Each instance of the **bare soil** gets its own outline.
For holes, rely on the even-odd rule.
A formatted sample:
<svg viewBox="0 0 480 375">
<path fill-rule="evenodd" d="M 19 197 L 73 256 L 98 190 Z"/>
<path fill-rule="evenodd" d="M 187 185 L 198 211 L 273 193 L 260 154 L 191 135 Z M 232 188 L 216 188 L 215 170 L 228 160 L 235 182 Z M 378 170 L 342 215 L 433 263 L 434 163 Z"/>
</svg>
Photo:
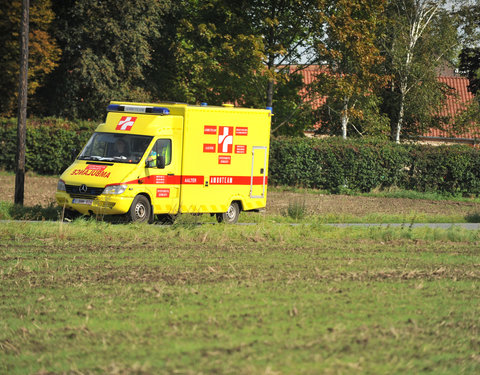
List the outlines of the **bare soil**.
<svg viewBox="0 0 480 375">
<path fill-rule="evenodd" d="M 271 214 L 280 214 L 286 210 L 289 205 L 296 204 L 305 205 L 308 214 L 323 215 L 333 214 L 338 215 L 344 215 L 362 216 L 370 214 L 391 215 L 408 215 L 414 213 L 429 215 L 471 215 L 480 213 L 480 203 L 472 202 L 439 201 L 429 200 L 419 200 L 399 198 L 385 198 L 339 195 L 331 195 L 268 191 L 267 212 Z M 32 206 L 39 205 L 46 207 L 55 203 L 55 192 L 58 179 L 55 177 L 31 176 L 27 174 L 25 184 L 25 206 Z M 15 175 L 0 175 L 0 200 L 14 202 Z"/>
<path fill-rule="evenodd" d="M 330 214 L 343 215 L 364 216 L 370 214 L 393 215 L 408 215 L 414 213 L 429 215 L 471 215 L 480 212 L 480 203 L 471 202 L 440 201 L 417 199 L 369 197 L 359 196 L 311 194 L 302 194 L 290 192 L 268 192 L 268 197 L 267 210 L 271 213 L 280 213 L 286 210 L 289 205 L 294 204 L 305 204 L 306 209 L 308 214 L 326 215 Z"/>
<path fill-rule="evenodd" d="M 58 178 L 53 177 L 35 176 L 30 176 L 27 174 L 25 181 L 24 205 L 29 207 L 31 206 L 40 205 L 46 207 L 51 204 L 55 204 L 55 194 Z M 14 202 L 15 182 L 15 176 L 11 175 L 0 175 L 0 200 L 3 201 Z"/>
</svg>

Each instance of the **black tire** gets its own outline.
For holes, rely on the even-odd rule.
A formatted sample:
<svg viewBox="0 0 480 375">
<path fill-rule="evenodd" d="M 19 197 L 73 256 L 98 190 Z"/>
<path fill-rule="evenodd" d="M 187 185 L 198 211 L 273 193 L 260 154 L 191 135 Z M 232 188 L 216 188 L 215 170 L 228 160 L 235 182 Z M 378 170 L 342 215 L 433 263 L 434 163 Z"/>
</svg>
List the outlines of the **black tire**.
<svg viewBox="0 0 480 375">
<path fill-rule="evenodd" d="M 225 213 L 218 213 L 216 214 L 216 218 L 218 223 L 235 224 L 238 220 L 240 212 L 240 208 L 237 202 L 232 202 L 229 207 L 227 212 Z"/>
<path fill-rule="evenodd" d="M 130 208 L 128 215 L 130 221 L 140 223 L 150 223 L 152 216 L 152 209 L 149 200 L 145 196 L 141 195 L 137 195 L 134 200 Z"/>
<path fill-rule="evenodd" d="M 70 222 L 81 216 L 82 215 L 78 212 L 73 210 L 67 209 L 65 209 L 63 213 L 63 221 L 68 222 Z"/>
</svg>

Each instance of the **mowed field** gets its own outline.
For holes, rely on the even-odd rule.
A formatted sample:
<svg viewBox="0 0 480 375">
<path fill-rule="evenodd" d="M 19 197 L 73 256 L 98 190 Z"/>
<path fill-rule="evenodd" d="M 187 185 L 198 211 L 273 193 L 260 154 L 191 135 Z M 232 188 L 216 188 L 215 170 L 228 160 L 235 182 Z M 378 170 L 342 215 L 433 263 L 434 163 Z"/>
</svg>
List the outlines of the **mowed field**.
<svg viewBox="0 0 480 375">
<path fill-rule="evenodd" d="M 69 224 L 58 222 L 2 222 L 0 228 L 0 373 L 11 374 L 403 374 L 476 374 L 480 372 L 480 233 L 453 227 L 449 230 L 405 227 L 333 228 L 316 221 L 296 227 L 267 220 L 249 226 L 201 225 L 187 221 L 172 226 L 119 224 L 80 220 Z M 319 209 L 309 201 L 323 202 L 331 196 L 276 191 L 270 195 L 272 206 L 265 215 L 281 215 L 291 201 L 305 200 L 312 219 Z M 454 207 L 453 202 L 462 207 L 455 215 L 465 215 L 467 208 L 476 212 L 472 202 L 415 201 L 424 207 L 437 206 L 437 215 L 443 215 L 439 207 Z M 46 186 L 55 191 L 56 179 L 46 179 L 34 191 Z M 341 197 L 345 204 L 356 197 Z"/>
</svg>

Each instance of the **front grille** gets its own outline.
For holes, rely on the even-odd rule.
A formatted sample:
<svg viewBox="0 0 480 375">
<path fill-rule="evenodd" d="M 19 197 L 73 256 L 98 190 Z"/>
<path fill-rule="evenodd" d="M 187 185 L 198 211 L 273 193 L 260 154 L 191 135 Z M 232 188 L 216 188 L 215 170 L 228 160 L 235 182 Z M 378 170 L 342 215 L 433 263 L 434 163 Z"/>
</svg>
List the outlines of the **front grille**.
<svg viewBox="0 0 480 375">
<path fill-rule="evenodd" d="M 87 198 L 89 197 L 101 195 L 104 189 L 103 187 L 91 187 L 87 186 L 87 190 L 85 191 L 80 191 L 80 186 L 72 185 L 66 185 L 66 192 L 73 198 Z"/>
</svg>

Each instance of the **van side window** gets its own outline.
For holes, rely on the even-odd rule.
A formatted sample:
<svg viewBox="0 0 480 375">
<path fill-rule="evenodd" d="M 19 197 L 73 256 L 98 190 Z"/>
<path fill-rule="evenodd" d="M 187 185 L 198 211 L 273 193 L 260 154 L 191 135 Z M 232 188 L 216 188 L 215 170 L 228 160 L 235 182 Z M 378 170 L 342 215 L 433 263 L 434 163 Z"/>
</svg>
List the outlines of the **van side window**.
<svg viewBox="0 0 480 375">
<path fill-rule="evenodd" d="M 165 165 L 167 165 L 171 164 L 172 147 L 172 143 L 170 139 L 160 139 L 156 141 L 156 142 L 149 155 L 147 159 L 147 161 L 155 161 L 155 165 L 156 163 L 157 156 L 163 156 L 165 161 Z"/>
</svg>

